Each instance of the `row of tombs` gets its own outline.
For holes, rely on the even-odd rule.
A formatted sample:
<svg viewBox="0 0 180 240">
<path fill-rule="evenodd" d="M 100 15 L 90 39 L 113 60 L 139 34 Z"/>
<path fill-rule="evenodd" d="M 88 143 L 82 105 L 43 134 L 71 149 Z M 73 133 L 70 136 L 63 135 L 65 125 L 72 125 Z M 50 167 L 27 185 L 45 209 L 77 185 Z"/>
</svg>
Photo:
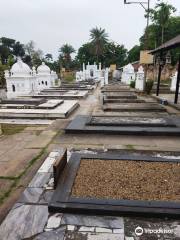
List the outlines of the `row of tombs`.
<svg viewBox="0 0 180 240">
<path fill-rule="evenodd" d="M 7 98 L 0 99 L 0 122 L 9 122 L 8 118 L 17 121 L 20 119 L 38 120 L 45 119 L 54 120 L 60 118 L 66 118 L 72 113 L 79 107 L 79 101 L 86 98 L 97 86 L 97 82 L 92 79 L 84 81 L 80 83 L 73 82 L 71 83 L 64 82 L 59 80 L 57 75 L 55 72 L 51 71 L 49 67 L 43 63 L 37 69 L 37 70 L 33 67 L 32 69 L 19 58 L 18 58 L 16 63 L 11 67 L 10 71 L 5 71 L 5 75 L 7 86 Z M 32 121 L 29 122 L 31 125 Z M 46 123 L 51 123 L 50 121 Z"/>
<path fill-rule="evenodd" d="M 140 65 L 136 73 L 134 66 L 132 64 L 128 64 L 119 70 L 115 70 L 113 73 L 113 79 L 121 80 L 122 83 L 130 85 L 131 81 L 135 81 L 135 88 L 140 91 L 142 91 L 144 90 L 144 86 L 145 70 L 142 65 Z M 176 89 L 177 77 L 178 74 L 176 70 L 175 72 L 171 77 L 171 81 L 170 86 L 167 84 L 161 84 L 161 91 L 164 93 L 170 93 L 175 92 Z M 154 83 L 154 87 L 153 89 L 154 91 L 156 87 Z M 156 77 L 157 79 L 157 76 Z"/>
<path fill-rule="evenodd" d="M 135 82 L 135 89 L 139 90 L 140 91 L 144 91 L 145 85 L 144 87 L 145 70 L 142 65 L 139 66 L 137 71 L 135 71 L 135 69 L 133 65 L 129 63 L 129 64 L 120 69 L 114 70 L 112 76 L 113 79 L 116 80 L 121 81 L 122 83 L 130 85 L 132 83 L 130 82 Z M 76 72 L 76 82 L 80 82 L 88 79 L 99 80 L 101 85 L 102 86 L 106 85 L 110 82 L 109 77 L 110 68 L 107 68 L 103 69 L 101 64 L 100 62 L 98 66 L 95 62 L 93 65 L 83 63 L 83 66 L 82 71 Z M 165 93 L 170 93 L 174 92 L 176 88 L 177 76 L 177 71 L 172 75 L 171 80 L 171 82 L 170 86 L 167 84 L 162 84 L 161 82 L 161 87 L 160 92 Z M 156 87 L 156 83 L 155 83 L 152 91 L 155 92 Z"/>
<path fill-rule="evenodd" d="M 102 69 L 101 63 L 92 65 L 88 64 L 86 67 L 83 63 L 83 71 L 76 73 L 76 82 L 71 83 L 67 83 L 59 80 L 57 74 L 49 69 L 50 68 L 43 63 L 37 69 L 33 68 L 32 71 L 27 64 L 23 63 L 20 57 L 12 67 L 10 71 L 6 71 L 5 74 L 7 85 L 7 93 L 8 99 L 1 100 L 0 105 L 0 118 L 6 118 L 39 119 L 46 119 L 67 118 L 79 105 L 79 100 L 87 97 L 97 86 L 99 82 L 102 88 L 108 86 L 109 80 L 109 74 L 110 68 Z M 142 90 L 144 81 L 144 71 L 141 65 L 136 75 L 133 66 L 129 63 L 123 70 L 121 81 L 122 84 L 126 85 L 127 91 L 131 80 L 136 79 L 136 89 Z M 106 96 L 103 96 L 103 102 L 109 107 L 108 103 L 111 103 L 117 101 L 117 96 Z M 142 102 L 142 99 L 136 99 L 133 104 Z M 128 95 L 124 101 L 128 101 L 128 97 L 131 99 L 133 97 Z M 123 85 L 118 85 L 116 89 L 124 87 Z M 122 109 L 118 111 L 123 111 Z M 110 94 L 114 95 L 114 93 Z"/>
</svg>

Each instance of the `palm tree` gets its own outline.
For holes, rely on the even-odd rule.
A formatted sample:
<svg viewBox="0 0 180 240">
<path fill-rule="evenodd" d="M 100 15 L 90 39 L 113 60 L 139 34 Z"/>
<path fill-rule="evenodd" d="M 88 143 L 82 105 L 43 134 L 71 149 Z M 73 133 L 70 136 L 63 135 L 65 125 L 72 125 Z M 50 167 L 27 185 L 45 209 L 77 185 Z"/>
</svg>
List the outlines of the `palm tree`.
<svg viewBox="0 0 180 240">
<path fill-rule="evenodd" d="M 70 62 L 71 60 L 71 54 L 75 52 L 75 50 L 72 46 L 68 44 L 64 44 L 60 49 L 59 51 L 63 57 L 67 62 Z"/>
<path fill-rule="evenodd" d="M 169 20 L 171 16 L 176 10 L 171 4 L 163 3 L 165 2 L 159 2 L 155 7 L 155 9 L 150 9 L 150 16 L 153 22 L 155 22 L 159 27 L 160 25 L 161 31 L 161 42 L 163 45 L 164 41 L 164 36 L 165 28 L 168 26 Z"/>
<path fill-rule="evenodd" d="M 99 62 L 99 57 L 103 55 L 104 49 L 105 46 L 108 41 L 108 35 L 105 31 L 105 29 L 99 28 L 97 27 L 90 30 L 91 43 L 93 47 L 94 53 L 95 54 L 97 58 L 97 62 Z"/>
<path fill-rule="evenodd" d="M 69 69 L 70 68 L 71 60 L 71 54 L 75 52 L 75 49 L 73 48 L 74 47 L 68 44 L 64 44 L 59 50 L 60 53 L 59 58 L 61 63 L 62 61 L 61 65 L 62 63 L 65 67 L 65 68 Z"/>
</svg>

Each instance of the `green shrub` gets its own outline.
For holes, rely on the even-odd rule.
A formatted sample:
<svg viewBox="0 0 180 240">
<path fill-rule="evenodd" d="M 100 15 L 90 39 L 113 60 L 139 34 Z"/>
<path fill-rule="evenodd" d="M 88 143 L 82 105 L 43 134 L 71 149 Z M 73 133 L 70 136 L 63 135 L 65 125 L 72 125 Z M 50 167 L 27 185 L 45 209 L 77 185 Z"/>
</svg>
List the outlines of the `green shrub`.
<svg viewBox="0 0 180 240">
<path fill-rule="evenodd" d="M 130 87 L 133 88 L 135 88 L 135 81 L 131 81 L 130 83 Z"/>
<path fill-rule="evenodd" d="M 64 77 L 65 82 L 66 81 L 70 81 L 70 82 L 74 80 L 74 76 L 72 75 L 67 75 L 65 76 Z"/>
<path fill-rule="evenodd" d="M 151 93 L 154 82 L 153 80 L 147 80 L 146 83 L 145 88 L 145 92 L 149 95 Z"/>
</svg>

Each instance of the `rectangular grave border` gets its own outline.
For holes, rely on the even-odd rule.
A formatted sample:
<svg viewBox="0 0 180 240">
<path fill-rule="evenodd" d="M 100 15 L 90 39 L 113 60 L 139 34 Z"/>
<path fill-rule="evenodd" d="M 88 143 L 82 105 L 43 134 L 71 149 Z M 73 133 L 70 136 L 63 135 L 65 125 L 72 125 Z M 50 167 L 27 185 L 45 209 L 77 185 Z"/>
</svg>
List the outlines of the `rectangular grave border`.
<svg viewBox="0 0 180 240">
<path fill-rule="evenodd" d="M 48 207 L 50 212 L 56 212 L 76 214 L 82 214 L 105 215 L 118 215 L 131 216 L 154 217 L 169 217 L 173 218 L 180 219 L 180 202 L 157 201 L 129 200 L 98 199 L 92 198 L 91 199 L 85 198 L 76 198 L 71 196 L 72 188 L 80 165 L 81 159 L 85 159 L 90 160 L 94 159 L 105 160 L 121 160 L 138 161 L 159 162 L 180 163 L 180 160 L 174 159 L 169 159 L 140 155 L 140 156 L 112 154 L 107 153 L 97 154 L 83 154 L 73 153 L 60 178 L 59 183 L 55 192 Z"/>
<path fill-rule="evenodd" d="M 165 120 L 165 123 L 155 123 L 151 124 L 147 123 L 140 123 L 134 124 L 130 122 L 130 123 L 123 122 L 121 123 L 102 123 L 104 122 L 93 123 L 92 120 L 96 118 L 102 119 L 107 118 L 111 119 L 116 118 L 133 119 L 133 118 L 137 119 L 139 118 L 139 120 L 142 119 L 155 119 L 157 118 L 146 117 L 130 117 L 126 116 L 122 117 L 106 116 L 88 116 L 86 121 L 86 125 L 89 126 L 121 126 L 121 127 L 125 126 L 126 127 L 131 126 L 147 127 L 177 127 L 176 125 L 171 118 L 167 117 L 161 118 L 163 117 L 158 117 Z"/>
<path fill-rule="evenodd" d="M 157 127 L 149 126 L 151 127 L 135 126 L 115 126 L 95 125 L 88 125 L 89 121 L 91 121 L 91 116 L 83 115 L 77 115 L 69 124 L 65 129 L 65 133 L 68 134 L 95 134 L 124 135 L 132 135 L 137 136 L 135 135 L 142 136 L 180 136 L 180 127 L 175 123 L 176 127 Z"/>
</svg>

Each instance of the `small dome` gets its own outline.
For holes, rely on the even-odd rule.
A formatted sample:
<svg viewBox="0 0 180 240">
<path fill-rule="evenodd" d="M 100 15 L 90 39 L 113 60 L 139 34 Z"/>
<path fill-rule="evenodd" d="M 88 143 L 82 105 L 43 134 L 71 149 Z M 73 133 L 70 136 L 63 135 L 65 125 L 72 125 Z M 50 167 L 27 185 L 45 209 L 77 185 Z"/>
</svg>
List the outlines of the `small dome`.
<svg viewBox="0 0 180 240">
<path fill-rule="evenodd" d="M 14 64 L 13 65 L 10 71 L 10 72 L 14 74 L 18 73 L 16 74 L 23 73 L 28 73 L 28 75 L 31 71 L 30 67 L 25 63 L 20 59 L 22 58 L 18 58 L 17 62 Z"/>
<path fill-rule="evenodd" d="M 123 69 L 123 72 L 134 72 L 134 66 L 133 68 L 132 64 L 130 64 L 126 65 Z"/>
<path fill-rule="evenodd" d="M 44 62 L 42 62 L 42 66 L 41 64 L 37 69 L 38 73 L 50 73 L 51 70 L 50 69 Z"/>
</svg>

